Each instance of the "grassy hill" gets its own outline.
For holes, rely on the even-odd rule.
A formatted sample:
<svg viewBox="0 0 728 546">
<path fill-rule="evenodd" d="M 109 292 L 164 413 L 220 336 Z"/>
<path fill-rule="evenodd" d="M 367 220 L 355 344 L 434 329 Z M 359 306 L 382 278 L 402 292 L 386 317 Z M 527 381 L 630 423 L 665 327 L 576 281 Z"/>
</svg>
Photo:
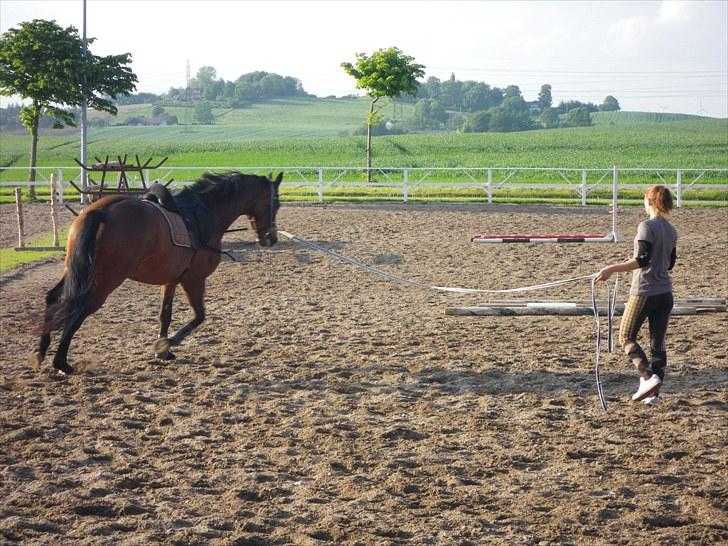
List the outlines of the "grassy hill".
<svg viewBox="0 0 728 546">
<path fill-rule="evenodd" d="M 165 107 L 166 113 L 177 116 L 180 125 L 165 127 L 110 127 L 98 130 L 97 137 L 111 140 L 131 138 L 151 139 L 164 142 L 169 142 L 191 138 L 196 141 L 234 141 L 255 139 L 302 138 L 334 137 L 349 133 L 365 124 L 370 102 L 365 98 L 351 99 L 298 98 L 260 103 L 243 108 L 214 108 L 215 124 L 208 126 L 194 125 L 194 107 L 175 106 Z M 96 113 L 95 117 L 104 118 L 113 124 L 134 117 L 151 117 L 152 105 L 130 105 L 119 108 L 119 115 L 115 119 L 107 114 Z M 397 116 L 411 117 L 413 109 L 411 103 L 396 106 Z M 393 106 L 387 106 L 381 111 L 384 116 L 393 117 Z"/>
</svg>

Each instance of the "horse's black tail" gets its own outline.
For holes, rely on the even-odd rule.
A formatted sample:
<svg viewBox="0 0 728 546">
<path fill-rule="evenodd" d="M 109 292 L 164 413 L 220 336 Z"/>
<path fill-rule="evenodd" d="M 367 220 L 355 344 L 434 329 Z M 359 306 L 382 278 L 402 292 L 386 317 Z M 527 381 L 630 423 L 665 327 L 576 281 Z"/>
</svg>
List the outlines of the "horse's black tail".
<svg viewBox="0 0 728 546">
<path fill-rule="evenodd" d="M 87 312 L 95 284 L 94 261 L 96 250 L 96 238 L 99 227 L 106 219 L 106 212 L 102 209 L 96 209 L 87 213 L 80 230 L 77 234 L 73 250 L 67 265 L 62 295 L 53 314 L 49 330 L 62 328 L 71 323 Z"/>
</svg>

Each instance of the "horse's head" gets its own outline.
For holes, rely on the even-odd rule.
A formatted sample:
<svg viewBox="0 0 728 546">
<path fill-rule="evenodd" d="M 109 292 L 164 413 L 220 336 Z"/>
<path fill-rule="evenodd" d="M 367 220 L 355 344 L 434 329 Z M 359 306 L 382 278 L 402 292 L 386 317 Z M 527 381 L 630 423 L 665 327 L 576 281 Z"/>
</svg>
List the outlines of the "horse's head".
<svg viewBox="0 0 728 546">
<path fill-rule="evenodd" d="M 264 247 L 269 247 L 274 245 L 278 241 L 276 221 L 276 215 L 280 206 L 279 197 L 279 188 L 283 175 L 282 171 L 274 180 L 272 176 L 266 177 L 258 177 L 263 187 L 261 194 L 261 198 L 257 199 L 252 212 L 249 216 L 252 227 L 256 231 L 259 244 Z"/>
</svg>

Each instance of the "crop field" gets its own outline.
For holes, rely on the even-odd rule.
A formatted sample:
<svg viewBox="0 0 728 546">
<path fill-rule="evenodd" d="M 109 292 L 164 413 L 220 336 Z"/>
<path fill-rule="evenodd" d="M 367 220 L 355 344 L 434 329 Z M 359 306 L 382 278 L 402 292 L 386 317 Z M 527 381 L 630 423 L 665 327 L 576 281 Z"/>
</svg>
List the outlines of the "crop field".
<svg viewBox="0 0 728 546">
<path fill-rule="evenodd" d="M 699 118 L 674 121 L 643 123 L 646 113 L 599 113 L 601 118 L 632 119 L 634 123 L 606 123 L 593 127 L 508 133 L 484 133 L 480 134 L 438 133 L 375 137 L 373 147 L 373 163 L 377 183 L 401 183 L 402 173 L 387 173 L 388 169 L 444 168 L 463 169 L 519 167 L 550 168 L 618 168 L 682 169 L 728 168 L 728 120 Z M 339 137 L 330 135 L 345 126 L 354 127 L 363 123 L 367 101 L 332 99 L 314 107 L 301 100 L 255 106 L 247 109 L 216 112 L 218 122 L 213 126 L 113 127 L 89 130 L 89 158 L 138 154 L 141 160 L 169 158 L 164 168 L 199 167 L 160 175 L 180 181 L 194 180 L 205 169 L 240 169 L 261 172 L 277 169 L 364 168 L 366 139 L 358 136 Z M 39 139 L 38 167 L 68 167 L 63 173 L 64 180 L 78 179 L 79 171 L 72 159 L 79 156 L 79 135 L 66 132 L 60 135 L 45 134 Z M 0 135 L 0 166 L 12 168 L 0 170 L 0 182 L 19 182 L 28 179 L 24 169 L 29 160 L 29 136 L 21 134 Z M 411 188 L 412 200 L 482 200 L 482 190 L 436 189 L 425 186 Z M 359 188 L 354 192 L 336 186 L 328 193 L 333 199 L 401 199 L 401 191 L 388 192 L 373 188 Z M 538 173 L 509 180 L 528 183 L 565 182 L 559 173 Z M 674 179 L 662 179 L 653 172 L 619 178 L 622 183 L 674 183 Z M 283 198 L 310 200 L 315 191 L 310 189 L 286 187 Z M 692 191 L 703 200 L 728 201 L 727 192 L 715 190 Z M 531 199 L 530 192 L 504 190 L 499 197 L 510 199 Z M 703 174 L 699 183 L 727 183 L 725 173 L 719 175 Z M 0 187 L 0 201 L 12 200 L 12 189 Z M 468 182 L 468 175 L 452 173 L 448 182 Z M 360 182 L 365 178 L 362 170 L 355 176 L 348 174 L 347 182 Z M 564 194 L 554 193 L 551 198 L 574 198 L 568 189 Z M 121 115 L 133 115 L 137 108 L 127 107 Z M 294 182 L 297 178 L 286 175 L 285 182 Z M 684 181 L 688 185 L 699 173 Z M 292 134 L 301 134 L 300 138 L 290 138 Z M 478 181 L 485 182 L 482 173 Z"/>
<path fill-rule="evenodd" d="M 617 111 L 613 112 L 595 112 L 591 113 L 592 125 L 626 125 L 645 124 L 666 123 L 684 121 L 698 121 L 711 119 L 702 116 L 686 114 L 681 114 L 657 112 L 628 112 Z"/>
</svg>

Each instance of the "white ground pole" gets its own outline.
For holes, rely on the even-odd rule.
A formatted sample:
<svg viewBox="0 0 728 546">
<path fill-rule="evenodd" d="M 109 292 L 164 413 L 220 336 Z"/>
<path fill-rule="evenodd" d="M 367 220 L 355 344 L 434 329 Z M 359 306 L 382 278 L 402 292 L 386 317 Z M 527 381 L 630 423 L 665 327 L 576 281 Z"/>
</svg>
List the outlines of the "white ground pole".
<svg viewBox="0 0 728 546">
<path fill-rule="evenodd" d="M 618 176 L 618 170 L 617 166 L 613 166 L 612 171 L 612 199 L 610 212 L 611 214 L 611 232 L 604 236 L 598 237 L 582 235 L 556 235 L 552 237 L 548 237 L 534 234 L 512 235 L 495 235 L 488 237 L 475 235 L 470 239 L 474 243 L 587 243 L 618 242 L 623 240 L 619 234 L 617 228 L 618 191 L 617 192 Z"/>
</svg>

